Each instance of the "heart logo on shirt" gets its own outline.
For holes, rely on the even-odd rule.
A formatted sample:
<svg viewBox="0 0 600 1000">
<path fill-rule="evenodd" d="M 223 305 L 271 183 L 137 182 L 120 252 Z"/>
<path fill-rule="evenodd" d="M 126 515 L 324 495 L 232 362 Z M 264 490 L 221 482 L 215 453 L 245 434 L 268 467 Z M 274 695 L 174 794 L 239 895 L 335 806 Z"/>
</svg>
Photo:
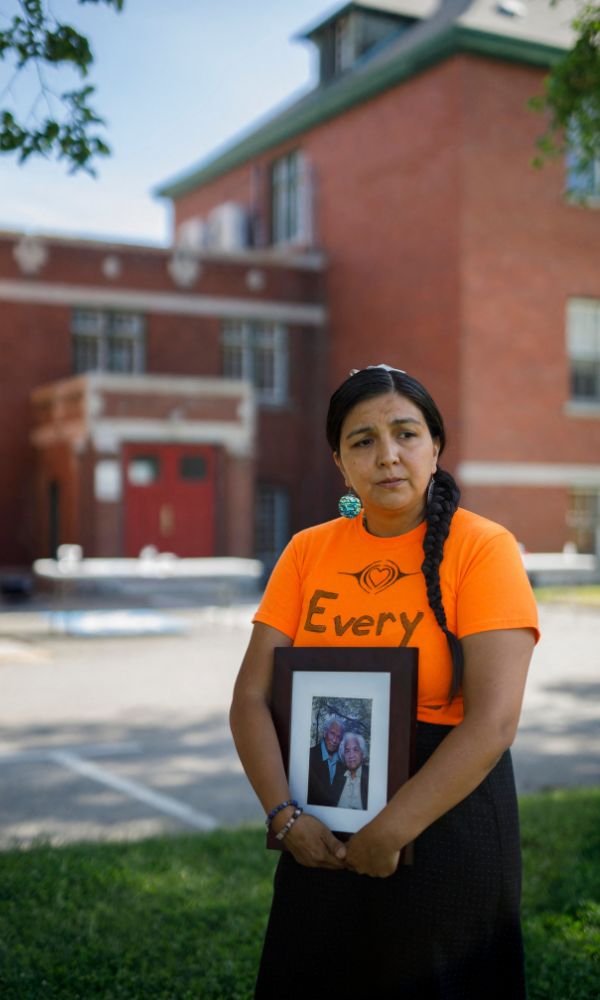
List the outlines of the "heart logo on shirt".
<svg viewBox="0 0 600 1000">
<path fill-rule="evenodd" d="M 393 571 L 391 567 L 375 567 L 369 571 L 367 578 L 370 586 L 376 591 L 379 589 L 384 589 L 393 579 Z"/>
<path fill-rule="evenodd" d="M 348 575 L 356 578 L 362 590 L 370 594 L 377 594 L 387 589 L 400 579 L 413 574 L 403 572 L 396 563 L 390 560 L 376 560 L 357 572 L 348 572 L 340 571 L 341 575 Z"/>
</svg>

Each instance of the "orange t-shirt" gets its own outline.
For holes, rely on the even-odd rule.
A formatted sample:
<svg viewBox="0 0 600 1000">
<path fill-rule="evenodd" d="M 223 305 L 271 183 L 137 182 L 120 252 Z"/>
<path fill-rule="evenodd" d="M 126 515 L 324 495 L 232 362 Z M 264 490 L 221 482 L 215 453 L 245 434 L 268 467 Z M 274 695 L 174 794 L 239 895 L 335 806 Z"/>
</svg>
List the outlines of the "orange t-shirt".
<svg viewBox="0 0 600 1000">
<path fill-rule="evenodd" d="M 277 563 L 254 619 L 287 634 L 296 646 L 410 646 L 419 648 L 418 719 L 429 722 L 457 725 L 463 718 L 462 696 L 448 702 L 452 668 L 447 642 L 428 603 L 422 568 L 425 522 L 404 535 L 388 538 L 373 536 L 366 531 L 360 519 L 338 519 L 304 530 L 293 537 Z M 506 628 L 532 628 L 539 639 L 536 604 L 515 539 L 505 528 L 459 507 L 453 518 L 440 569 L 441 590 L 448 627 L 460 638 L 475 633 Z"/>
</svg>

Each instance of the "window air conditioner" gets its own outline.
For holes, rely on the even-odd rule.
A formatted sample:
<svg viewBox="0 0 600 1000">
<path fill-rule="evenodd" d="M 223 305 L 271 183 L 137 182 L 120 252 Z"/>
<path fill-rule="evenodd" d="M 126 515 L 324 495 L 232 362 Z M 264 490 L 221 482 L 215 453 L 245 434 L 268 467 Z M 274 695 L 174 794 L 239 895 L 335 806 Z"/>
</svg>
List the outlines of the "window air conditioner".
<svg viewBox="0 0 600 1000">
<path fill-rule="evenodd" d="M 209 243 L 209 227 L 206 220 L 198 217 L 194 217 L 182 223 L 177 227 L 176 244 L 178 250 L 192 252 L 198 252 L 207 248 Z"/>
<path fill-rule="evenodd" d="M 245 248 L 248 244 L 248 217 L 246 208 L 238 203 L 231 201 L 219 205 L 210 212 L 208 218 L 208 244 L 211 249 L 225 252 L 234 252 Z"/>
</svg>

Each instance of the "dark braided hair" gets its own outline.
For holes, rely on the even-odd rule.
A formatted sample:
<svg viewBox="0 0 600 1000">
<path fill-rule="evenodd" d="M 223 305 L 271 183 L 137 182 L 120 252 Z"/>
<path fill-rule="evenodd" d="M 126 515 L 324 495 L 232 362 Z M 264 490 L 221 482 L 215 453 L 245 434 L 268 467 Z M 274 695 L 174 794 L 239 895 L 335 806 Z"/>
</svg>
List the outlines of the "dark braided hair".
<svg viewBox="0 0 600 1000">
<path fill-rule="evenodd" d="M 403 396 L 416 405 L 423 415 L 432 438 L 439 441 L 439 456 L 443 452 L 446 440 L 443 418 L 430 394 L 420 382 L 400 370 L 377 366 L 357 371 L 342 383 L 331 397 L 326 422 L 326 432 L 328 443 L 335 454 L 339 454 L 342 425 L 352 408 L 366 399 L 393 392 Z M 452 475 L 438 467 L 428 496 L 425 514 L 427 525 L 423 542 L 424 558 L 421 568 L 425 578 L 428 602 L 447 640 L 452 660 L 452 679 L 449 695 L 449 701 L 456 696 L 461 687 L 464 663 L 462 648 L 458 639 L 448 628 L 442 600 L 439 569 L 443 556 L 444 545 L 449 533 L 452 518 L 458 506 L 460 491 Z"/>
<path fill-rule="evenodd" d="M 433 488 L 427 504 L 426 513 L 427 528 L 423 543 L 425 557 L 421 567 L 426 583 L 428 602 L 440 627 L 446 636 L 452 659 L 452 679 L 449 697 L 450 702 L 456 695 L 461 687 L 464 663 L 462 647 L 456 635 L 448 629 L 442 600 L 439 569 L 443 556 L 444 545 L 449 533 L 452 517 L 458 506 L 460 495 L 460 491 L 453 477 L 447 472 L 438 468 L 433 480 Z"/>
</svg>

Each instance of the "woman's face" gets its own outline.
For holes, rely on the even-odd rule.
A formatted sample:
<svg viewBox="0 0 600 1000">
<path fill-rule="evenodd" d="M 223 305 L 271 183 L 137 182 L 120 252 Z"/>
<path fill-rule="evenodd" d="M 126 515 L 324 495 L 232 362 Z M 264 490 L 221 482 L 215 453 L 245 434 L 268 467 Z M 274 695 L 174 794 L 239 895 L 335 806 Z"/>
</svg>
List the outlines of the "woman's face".
<svg viewBox="0 0 600 1000">
<path fill-rule="evenodd" d="M 432 438 L 424 417 L 418 407 L 405 397 L 395 391 L 370 398 L 356 405 L 347 415 L 342 425 L 339 452 L 333 456 L 348 487 L 352 487 L 362 502 L 368 528 L 372 533 L 383 536 L 403 533 L 417 526 L 423 518 L 426 492 L 432 475 L 436 471 L 439 451 L 439 440 Z"/>
<path fill-rule="evenodd" d="M 355 771 L 362 763 L 362 753 L 359 741 L 354 737 L 349 737 L 346 741 L 344 749 L 344 761 L 346 765 L 351 771 Z"/>
</svg>

